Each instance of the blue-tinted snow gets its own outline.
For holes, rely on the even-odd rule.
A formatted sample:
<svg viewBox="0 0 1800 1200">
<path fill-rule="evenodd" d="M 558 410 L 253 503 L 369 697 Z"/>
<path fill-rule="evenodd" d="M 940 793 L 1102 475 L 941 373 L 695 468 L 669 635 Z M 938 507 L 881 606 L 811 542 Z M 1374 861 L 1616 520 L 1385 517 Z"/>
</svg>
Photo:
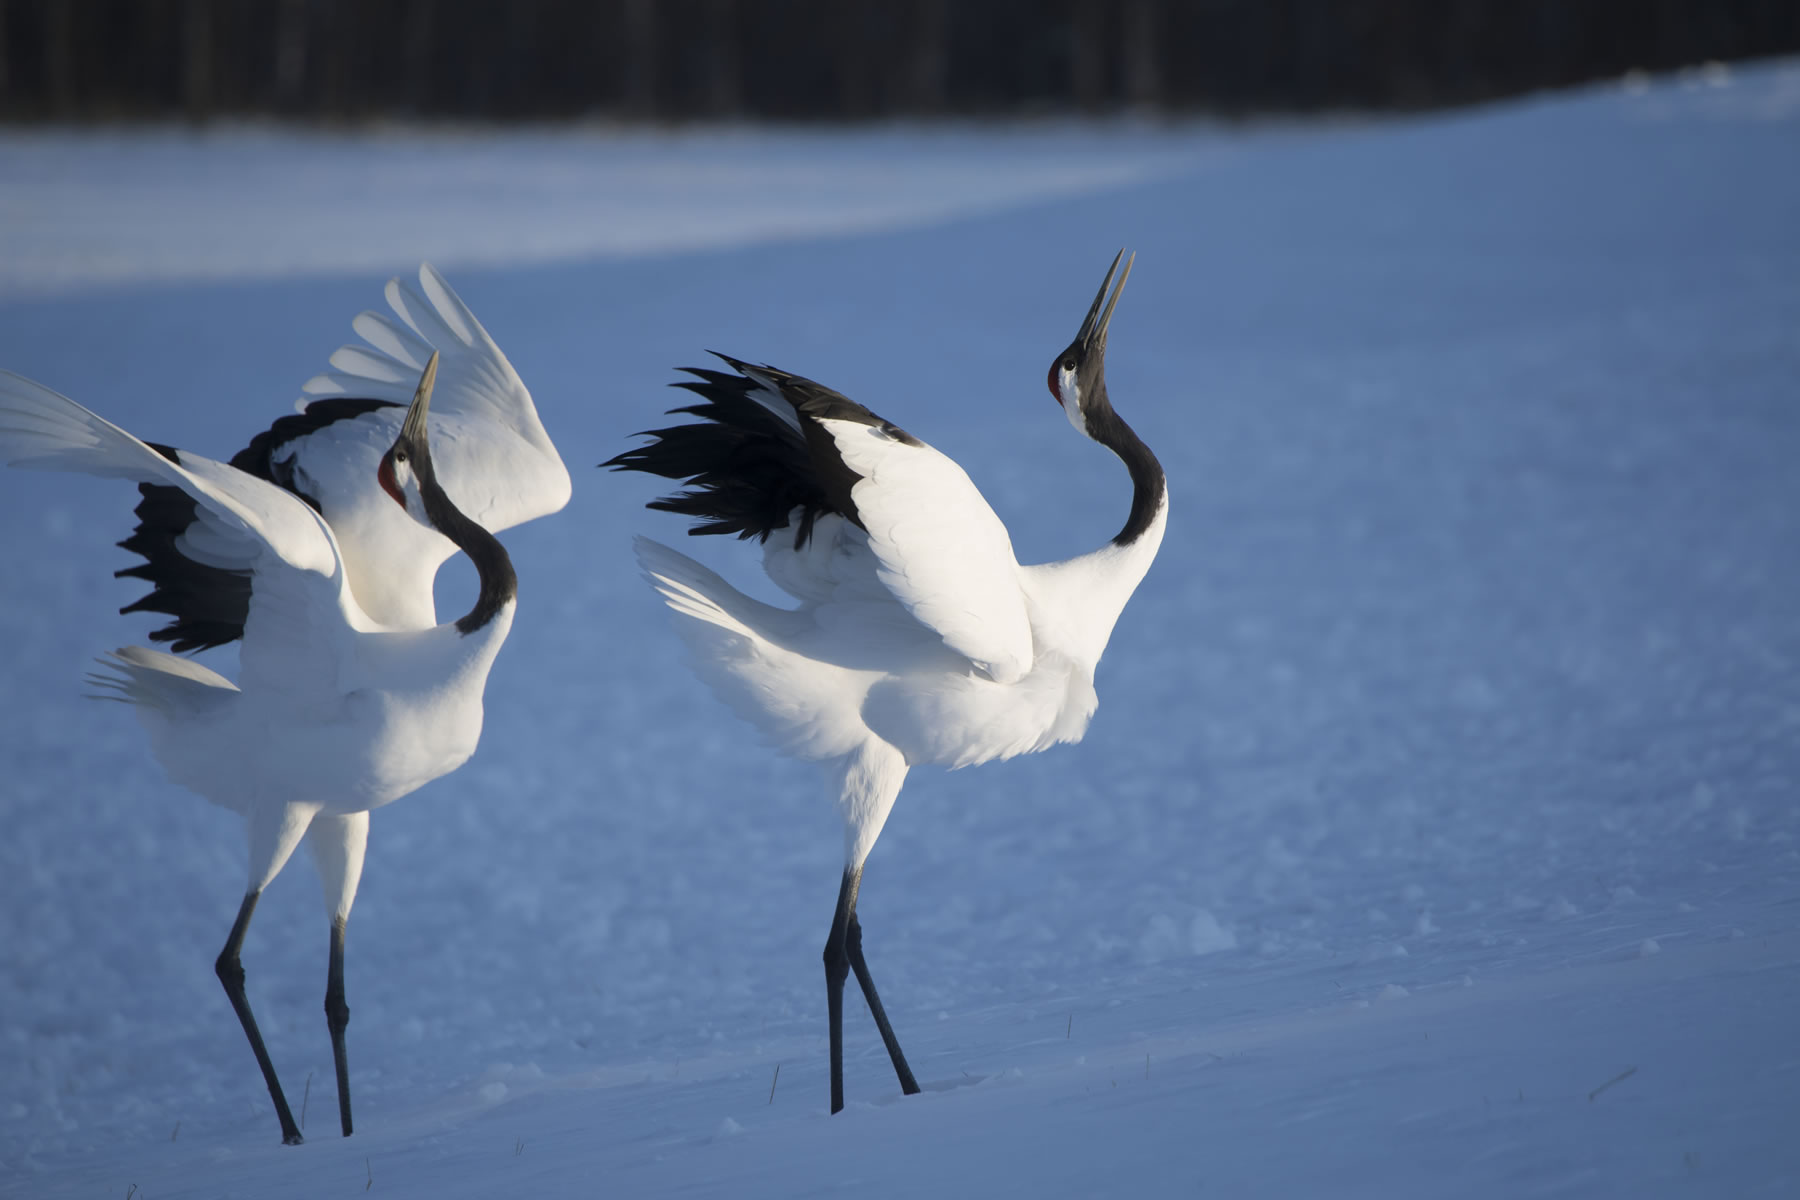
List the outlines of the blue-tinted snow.
<svg viewBox="0 0 1800 1200">
<path fill-rule="evenodd" d="M 600 127 L 512 132 L 366 133 L 352 138 L 238 125 L 200 131 L 0 132 L 0 295 L 40 295 L 154 281 L 243 279 L 376 272 L 425 257 L 449 272 L 475 264 L 512 266 L 584 256 L 653 254 L 917 226 L 1039 199 L 1103 190 L 1189 166 L 1202 149 L 1182 129 L 1045 126 L 992 135 L 954 129 L 898 129 L 872 134 L 706 130 L 656 134 Z"/>
<path fill-rule="evenodd" d="M 112 613 L 137 591 L 113 580 L 133 496 L 123 485 L 7 471 L 0 599 L 14 662 L 0 677 L 6 834 L 0 852 L 0 1194 L 198 1196 L 920 1193 L 1319 1195 L 1793 1194 L 1800 1164 L 1800 306 L 1800 68 L 1743 71 L 1725 88 L 1676 79 L 1373 127 L 1162 136 L 1189 167 L 929 225 L 812 239 L 748 228 L 728 248 L 449 272 L 522 373 L 578 479 L 567 512 L 506 535 L 521 571 L 521 615 L 490 683 L 484 746 L 467 768 L 378 814 L 348 947 L 357 1137 L 338 1140 L 322 999 L 327 927 L 308 863 L 294 862 L 263 903 L 244 953 L 253 999 L 294 1102 L 311 1079 L 306 1148 L 280 1148 L 266 1095 L 210 969 L 243 885 L 236 820 L 163 782 L 129 713 L 78 699 L 87 658 L 151 627 Z M 651 482 L 591 471 L 680 398 L 662 386 L 709 347 L 780 364 L 841 388 L 963 461 L 1032 560 L 1083 551 L 1115 532 L 1128 501 L 1122 469 L 1069 431 L 1041 384 L 1118 245 L 1141 255 L 1114 324 L 1108 373 L 1115 401 L 1170 469 L 1170 537 L 1100 668 L 1100 713 L 1084 745 L 961 773 L 916 771 L 870 864 L 862 902 L 870 960 L 926 1095 L 902 1101 L 866 1014 L 849 1004 L 848 1112 L 827 1120 L 821 948 L 837 884 L 841 835 L 814 771 L 769 754 L 693 681 L 626 548 L 632 531 L 679 537 L 675 521 L 642 511 Z M 0 364 L 44 380 L 146 436 L 225 456 L 282 410 L 412 248 L 356 272 L 225 284 L 169 280 L 0 304 Z M 83 135 L 38 144 L 115 189 L 192 159 L 164 136 L 118 136 L 112 157 Z M 359 199 L 367 148 L 320 137 L 298 152 L 325 241 L 348 220 L 321 179 Z M 936 154 L 926 135 L 792 150 L 819 177 Z M 468 238 L 542 258 L 498 187 Z M 723 542 L 694 548 L 747 582 L 755 555 Z M 1006 171 L 1017 134 L 958 134 Z M 731 221 L 730 171 L 701 198 Z"/>
</svg>

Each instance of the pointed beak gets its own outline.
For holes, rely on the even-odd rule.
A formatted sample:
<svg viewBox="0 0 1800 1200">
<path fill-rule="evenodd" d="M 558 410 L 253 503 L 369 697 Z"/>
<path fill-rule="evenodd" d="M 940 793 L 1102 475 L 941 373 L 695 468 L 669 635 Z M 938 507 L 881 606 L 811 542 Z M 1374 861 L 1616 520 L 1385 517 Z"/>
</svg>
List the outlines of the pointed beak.
<svg viewBox="0 0 1800 1200">
<path fill-rule="evenodd" d="M 438 366 L 438 353 L 434 350 L 424 369 L 401 430 L 400 437 L 411 441 L 414 446 L 423 447 L 427 446 L 427 415 Z"/>
<path fill-rule="evenodd" d="M 1114 259 L 1075 340 L 1087 355 L 1103 353 L 1108 329 L 1116 305 L 1131 271 L 1135 258 L 1135 253 L 1127 260 L 1125 252 L 1123 248 Z M 1122 258 L 1125 263 L 1123 272 L 1118 271 Z M 1114 273 L 1118 273 L 1117 283 L 1114 287 Z"/>
</svg>

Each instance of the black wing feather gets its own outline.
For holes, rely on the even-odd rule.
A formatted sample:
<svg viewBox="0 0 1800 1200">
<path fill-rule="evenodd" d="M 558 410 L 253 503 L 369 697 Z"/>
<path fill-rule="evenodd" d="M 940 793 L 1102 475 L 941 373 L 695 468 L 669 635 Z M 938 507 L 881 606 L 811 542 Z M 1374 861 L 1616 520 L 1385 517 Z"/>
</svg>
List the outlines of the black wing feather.
<svg viewBox="0 0 1800 1200">
<path fill-rule="evenodd" d="M 765 542 L 775 531 L 789 527 L 792 512 L 799 509 L 794 548 L 804 547 L 819 516 L 834 513 L 862 527 L 851 494 L 860 477 L 844 463 L 835 443 L 818 422 L 827 419 L 852 421 L 874 427 L 909 446 L 923 443 L 846 396 L 801 376 L 719 355 L 738 375 L 702 368 L 680 368 L 695 378 L 671 384 L 701 396 L 704 402 L 669 411 L 699 417 L 702 421 L 640 433 L 658 440 L 600 464 L 618 470 L 634 470 L 684 482 L 685 490 L 651 501 L 646 507 L 696 518 L 690 535 L 731 533 Z M 768 380 L 794 409 L 801 427 L 798 431 L 750 396 L 764 386 L 749 375 Z"/>
<path fill-rule="evenodd" d="M 175 619 L 149 635 L 152 641 L 172 643 L 173 651 L 188 654 L 241 639 L 252 593 L 248 573 L 198 564 L 181 554 L 175 543 L 197 517 L 196 502 L 178 487 L 140 483 L 140 502 L 135 511 L 139 523 L 133 533 L 117 545 L 144 558 L 144 563 L 114 572 L 117 577 L 141 578 L 151 584 L 151 592 L 121 609 L 121 614 L 143 611 L 167 614 Z M 352 419 L 383 407 L 399 407 L 388 401 L 335 397 L 313 402 L 303 412 L 281 417 L 229 460 L 231 466 L 290 491 L 318 510 L 319 502 L 296 487 L 291 461 L 276 461 L 274 454 L 283 446 L 338 421 Z M 154 448 L 173 461 L 177 452 L 153 443 Z"/>
<path fill-rule="evenodd" d="M 804 546 L 819 515 L 844 511 L 829 499 L 802 435 L 749 396 L 758 385 L 748 378 L 703 368 L 682 368 L 695 378 L 671 384 L 700 396 L 703 402 L 672 409 L 670 415 L 691 415 L 701 420 L 639 434 L 656 440 L 600 464 L 615 470 L 634 470 L 685 483 L 684 490 L 648 503 L 648 507 L 697 519 L 689 534 L 732 534 L 765 542 L 776 531 L 788 528 L 793 510 L 801 511 L 795 530 L 795 548 Z"/>
</svg>

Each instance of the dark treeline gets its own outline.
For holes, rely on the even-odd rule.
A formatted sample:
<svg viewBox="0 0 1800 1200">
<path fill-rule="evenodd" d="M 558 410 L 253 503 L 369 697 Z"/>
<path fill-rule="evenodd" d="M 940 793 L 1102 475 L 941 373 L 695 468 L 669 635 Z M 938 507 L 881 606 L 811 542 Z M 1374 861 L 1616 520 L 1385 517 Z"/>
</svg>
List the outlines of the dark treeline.
<svg viewBox="0 0 1800 1200">
<path fill-rule="evenodd" d="M 1800 51 L 1800 0 L 0 0 L 0 118 L 70 120 L 271 115 L 338 121 L 382 117 L 507 119 L 567 117 L 851 119 L 911 115 L 1150 110 L 1226 113 L 1409 108 L 1461 103 L 1645 69 Z"/>
</svg>

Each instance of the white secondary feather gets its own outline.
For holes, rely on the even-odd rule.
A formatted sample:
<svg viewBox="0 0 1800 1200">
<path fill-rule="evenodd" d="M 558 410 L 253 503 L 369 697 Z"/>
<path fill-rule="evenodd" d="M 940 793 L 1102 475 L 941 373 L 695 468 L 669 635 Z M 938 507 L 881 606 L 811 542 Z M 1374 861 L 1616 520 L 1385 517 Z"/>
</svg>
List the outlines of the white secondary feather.
<svg viewBox="0 0 1800 1200">
<path fill-rule="evenodd" d="M 1015 683 L 1030 670 L 1034 659 L 1032 633 L 1008 531 L 960 466 L 930 446 L 902 441 L 874 426 L 852 420 L 819 420 L 848 467 L 862 478 L 852 487 L 852 501 L 867 532 L 869 549 L 879 564 L 878 577 L 904 608 L 997 683 Z"/>
<path fill-rule="evenodd" d="M 431 591 L 436 571 L 455 550 L 447 538 L 403 515 L 376 484 L 376 466 L 397 433 L 422 368 L 434 350 L 440 357 L 430 416 L 432 457 L 447 494 L 461 511 L 491 532 L 557 512 L 572 493 L 569 474 L 539 418 L 530 394 L 499 347 L 437 271 L 421 265 L 417 290 L 397 278 L 387 284 L 386 297 L 394 315 L 365 311 L 352 325 L 367 345 L 346 345 L 331 357 L 333 369 L 307 381 L 297 408 L 334 396 L 391 401 L 395 405 L 334 423 L 279 447 L 273 458 L 291 467 L 301 488 L 316 500 L 337 535 L 354 592 L 370 616 L 396 628 L 426 628 L 437 622 Z"/>
<path fill-rule="evenodd" d="M 900 605 L 986 676 L 1002 684 L 1018 681 L 1033 665 L 1033 641 L 1009 533 L 960 465 L 930 446 L 876 423 L 816 417 L 810 418 L 830 437 L 845 465 L 859 477 L 850 496 L 866 534 L 866 551 L 874 556 L 876 577 Z M 814 548 L 764 560 L 773 580 L 800 600 L 835 596 L 847 577 L 841 566 L 817 548 L 833 544 L 830 538 L 814 538 Z M 741 373 L 759 385 L 748 396 L 796 430 L 802 429 L 799 414 L 784 394 L 777 374 L 733 361 Z"/>
</svg>

